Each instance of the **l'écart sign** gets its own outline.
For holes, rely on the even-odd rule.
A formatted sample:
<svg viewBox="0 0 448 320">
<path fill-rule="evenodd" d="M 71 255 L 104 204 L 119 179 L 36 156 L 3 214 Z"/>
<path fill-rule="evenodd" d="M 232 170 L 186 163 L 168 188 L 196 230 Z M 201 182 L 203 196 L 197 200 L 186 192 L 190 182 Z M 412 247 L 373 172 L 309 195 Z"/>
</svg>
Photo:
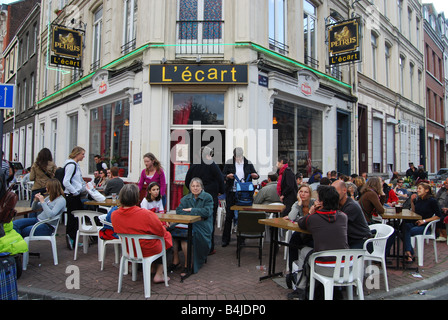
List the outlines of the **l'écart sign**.
<svg viewBox="0 0 448 320">
<path fill-rule="evenodd" d="M 360 19 L 356 18 L 327 26 L 328 30 L 330 65 L 334 65 L 339 64 L 357 61 L 361 60 L 360 43 Z"/>
<path fill-rule="evenodd" d="M 50 60 L 53 65 L 61 66 L 71 68 L 81 68 L 82 64 L 83 46 L 83 38 L 84 34 L 82 30 L 72 29 L 57 25 L 52 25 L 52 38 L 51 49 L 53 53 Z"/>
<path fill-rule="evenodd" d="M 165 64 L 159 64 L 157 65 L 150 65 L 150 84 L 248 84 L 248 65 L 237 65 L 229 64 L 207 65 L 175 64 L 171 65 Z"/>
</svg>

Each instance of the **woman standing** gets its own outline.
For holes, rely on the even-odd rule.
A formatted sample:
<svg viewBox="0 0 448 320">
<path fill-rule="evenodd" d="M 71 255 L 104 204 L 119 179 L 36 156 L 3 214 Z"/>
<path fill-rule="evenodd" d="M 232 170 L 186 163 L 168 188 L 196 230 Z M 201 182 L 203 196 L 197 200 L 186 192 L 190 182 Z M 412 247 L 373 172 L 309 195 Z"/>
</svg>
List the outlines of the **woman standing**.
<svg viewBox="0 0 448 320">
<path fill-rule="evenodd" d="M 16 220 L 13 224 L 16 231 L 24 237 L 28 237 L 35 224 L 41 221 L 55 218 L 61 215 L 66 206 L 66 202 L 60 181 L 56 179 L 49 179 L 44 192 L 50 194 L 46 199 L 41 193 L 35 194 L 35 200 L 32 207 L 33 211 L 41 213 L 35 218 L 25 218 Z M 46 224 L 42 224 L 35 230 L 34 235 L 37 236 L 50 236 L 54 230 L 54 226 L 47 223 Z"/>
<path fill-rule="evenodd" d="M 166 208 L 166 180 L 164 172 L 160 162 L 152 153 L 148 153 L 144 155 L 144 160 L 145 168 L 142 172 L 138 185 L 140 192 L 140 202 L 146 197 L 147 193 L 147 189 L 148 185 L 152 182 L 158 182 L 160 186 L 160 193 L 164 207 Z"/>
<path fill-rule="evenodd" d="M 65 188 L 65 193 L 67 205 L 67 217 L 68 217 L 66 229 L 66 233 L 67 247 L 71 250 L 73 250 L 73 244 L 78 228 L 78 220 L 73 216 L 72 212 L 78 210 L 83 210 L 84 206 L 81 200 L 81 193 L 86 190 L 86 185 L 83 179 L 80 167 L 79 162 L 83 160 L 85 156 L 85 150 L 80 147 L 75 147 L 64 164 L 65 172 L 63 180 L 63 184 Z"/>
<path fill-rule="evenodd" d="M 361 196 L 359 200 L 360 205 L 366 218 L 368 224 L 378 223 L 381 219 L 380 215 L 384 214 L 384 209 L 383 205 L 385 202 L 385 195 L 383 191 L 381 178 L 377 177 L 371 177 L 361 189 Z"/>
<path fill-rule="evenodd" d="M 183 215 L 192 215 L 199 216 L 203 219 L 198 222 L 194 223 L 193 231 L 193 250 L 192 254 L 193 262 L 193 273 L 197 273 L 205 262 L 210 251 L 211 245 L 211 237 L 213 229 L 213 207 L 214 203 L 211 195 L 203 191 L 203 184 L 201 178 L 193 178 L 191 181 L 189 186 L 191 193 L 185 196 L 181 199 L 179 207 L 176 210 L 176 214 Z M 173 245 L 174 252 L 173 257 L 173 265 L 169 268 L 172 270 L 176 268 L 180 263 L 178 254 L 179 248 L 177 242 L 174 240 Z M 179 236 L 183 238 L 187 236 L 186 229 L 173 228 L 172 233 L 173 237 Z M 184 256 L 187 257 L 187 242 L 182 239 L 181 243 Z M 181 274 L 181 276 L 185 276 L 187 267 L 187 262 L 185 258 L 184 269 Z"/>
<path fill-rule="evenodd" d="M 417 194 L 413 194 L 411 197 L 411 210 L 417 214 L 422 216 L 422 219 L 415 222 L 406 222 L 405 227 L 404 241 L 406 262 L 411 264 L 414 260 L 414 251 L 411 244 L 411 237 L 417 235 L 421 235 L 429 222 L 440 219 L 441 215 L 441 211 L 437 201 L 433 195 L 431 186 L 426 183 L 419 183 L 417 189 Z"/>
<path fill-rule="evenodd" d="M 35 195 L 39 193 L 42 194 L 46 193 L 46 185 L 49 180 L 55 177 L 55 173 L 57 168 L 53 161 L 53 159 L 50 149 L 44 148 L 39 152 L 34 164 L 32 165 L 29 179 L 34 182 L 32 189 L 31 201 L 31 205 L 32 205 Z"/>
</svg>

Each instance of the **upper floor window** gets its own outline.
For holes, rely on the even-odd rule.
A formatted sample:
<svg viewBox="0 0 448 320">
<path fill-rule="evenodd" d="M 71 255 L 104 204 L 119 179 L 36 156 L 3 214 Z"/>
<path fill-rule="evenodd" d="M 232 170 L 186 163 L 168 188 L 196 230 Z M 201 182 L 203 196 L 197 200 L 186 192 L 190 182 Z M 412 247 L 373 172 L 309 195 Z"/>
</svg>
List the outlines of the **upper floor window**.
<svg viewBox="0 0 448 320">
<path fill-rule="evenodd" d="M 317 68 L 319 64 L 317 60 L 317 37 L 316 33 L 317 23 L 317 8 L 310 1 L 304 0 L 304 34 L 304 51 L 305 63 L 315 68 Z"/>
<path fill-rule="evenodd" d="M 390 74 L 389 69 L 390 71 L 391 52 L 391 48 L 390 44 L 386 43 L 385 46 L 385 70 L 386 82 L 386 86 L 389 87 L 390 85 Z"/>
<path fill-rule="evenodd" d="M 191 44 L 192 46 L 177 46 L 177 53 L 184 54 L 223 54 L 223 49 L 222 45 L 223 41 L 224 24 L 223 17 L 223 0 L 178 0 L 178 13 L 177 32 L 178 42 L 181 44 Z"/>
<path fill-rule="evenodd" d="M 124 33 L 123 40 L 122 53 L 128 53 L 136 48 L 136 26 L 137 18 L 138 4 L 138 0 L 125 0 L 124 5 Z"/>
<path fill-rule="evenodd" d="M 286 44 L 286 0 L 269 0 L 269 45 L 270 49 L 278 52 L 282 54 L 288 54 L 288 47 Z"/>
<path fill-rule="evenodd" d="M 102 27 L 103 9 L 101 6 L 94 14 L 93 31 L 92 60 L 92 64 L 91 68 L 93 72 L 94 71 L 97 70 L 100 66 L 101 53 L 102 47 Z"/>
<path fill-rule="evenodd" d="M 377 80 L 377 59 L 378 41 L 378 37 L 373 33 L 371 33 L 371 37 L 372 55 L 372 76 L 374 80 Z"/>
</svg>

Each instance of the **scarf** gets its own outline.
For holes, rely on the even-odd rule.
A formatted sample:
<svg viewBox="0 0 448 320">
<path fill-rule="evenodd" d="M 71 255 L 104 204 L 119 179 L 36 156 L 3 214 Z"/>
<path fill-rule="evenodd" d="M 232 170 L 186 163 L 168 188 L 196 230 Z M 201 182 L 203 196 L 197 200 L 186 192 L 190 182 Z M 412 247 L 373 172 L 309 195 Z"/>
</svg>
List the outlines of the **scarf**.
<svg viewBox="0 0 448 320">
<path fill-rule="evenodd" d="M 280 169 L 279 171 L 279 175 L 277 183 L 277 192 L 280 197 L 281 195 L 281 182 L 283 174 L 286 169 L 287 167 L 288 169 L 288 164 L 284 164 Z"/>
</svg>

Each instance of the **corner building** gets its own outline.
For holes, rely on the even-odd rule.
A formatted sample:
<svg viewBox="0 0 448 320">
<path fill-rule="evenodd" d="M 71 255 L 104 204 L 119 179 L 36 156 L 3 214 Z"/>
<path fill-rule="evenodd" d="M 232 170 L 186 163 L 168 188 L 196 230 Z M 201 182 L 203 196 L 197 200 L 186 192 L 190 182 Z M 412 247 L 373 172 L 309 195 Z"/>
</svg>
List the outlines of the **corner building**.
<svg viewBox="0 0 448 320">
<path fill-rule="evenodd" d="M 37 106 L 35 151 L 47 146 L 52 150 L 58 165 L 63 163 L 74 145 L 84 146 L 87 156 L 81 164 L 84 175 L 94 174 L 94 155 L 99 154 L 111 165 L 119 166 L 121 177 L 130 182 L 137 182 L 144 167 L 143 155 L 150 151 L 161 161 L 167 177 L 169 209 L 175 209 L 184 191 L 183 175 L 202 146 L 209 145 L 214 149 L 214 160 L 221 166 L 230 158 L 235 147 L 243 147 L 247 158 L 252 161 L 263 180 L 274 168 L 279 155 L 287 154 L 294 172 L 302 172 L 306 178 L 316 168 L 326 171 L 336 169 L 345 175 L 356 171 L 356 99 L 353 93 L 351 67 L 330 67 L 326 43 L 326 25 L 348 18 L 349 6 L 345 1 L 227 0 L 181 0 L 67 1 L 61 9 L 58 1 L 42 1 L 38 99 Z M 51 24 L 79 30 L 85 33 L 80 69 L 59 67 L 51 64 Z"/>
</svg>

